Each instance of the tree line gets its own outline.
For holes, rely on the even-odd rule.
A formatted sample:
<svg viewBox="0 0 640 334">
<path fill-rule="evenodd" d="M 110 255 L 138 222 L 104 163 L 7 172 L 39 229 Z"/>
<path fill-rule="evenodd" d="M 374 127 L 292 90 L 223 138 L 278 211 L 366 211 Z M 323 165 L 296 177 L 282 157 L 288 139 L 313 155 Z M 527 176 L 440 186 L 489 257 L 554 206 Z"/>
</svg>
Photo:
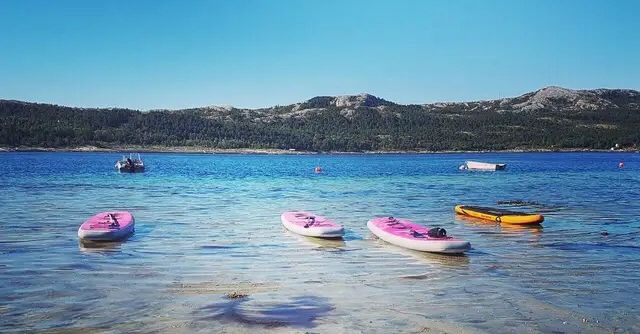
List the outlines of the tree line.
<svg viewBox="0 0 640 334">
<path fill-rule="evenodd" d="M 418 105 L 387 105 L 383 108 L 360 107 L 348 111 L 333 106 L 295 115 L 291 106 L 251 111 L 236 109 L 226 110 L 196 109 L 176 111 L 154 111 L 144 112 L 126 109 L 71 108 L 62 106 L 11 101 L 0 101 L 0 146 L 9 147 L 27 146 L 60 148 L 91 145 L 101 147 L 120 147 L 128 145 L 181 146 L 193 146 L 217 148 L 268 148 L 319 151 L 426 150 L 477 150 L 586 148 L 591 149 L 606 149 L 617 143 L 628 147 L 640 142 L 640 111 L 636 108 L 618 108 L 614 110 L 559 111 L 543 110 L 524 112 L 502 111 L 493 109 L 473 111 L 453 107 L 443 108 L 428 108 Z"/>
</svg>

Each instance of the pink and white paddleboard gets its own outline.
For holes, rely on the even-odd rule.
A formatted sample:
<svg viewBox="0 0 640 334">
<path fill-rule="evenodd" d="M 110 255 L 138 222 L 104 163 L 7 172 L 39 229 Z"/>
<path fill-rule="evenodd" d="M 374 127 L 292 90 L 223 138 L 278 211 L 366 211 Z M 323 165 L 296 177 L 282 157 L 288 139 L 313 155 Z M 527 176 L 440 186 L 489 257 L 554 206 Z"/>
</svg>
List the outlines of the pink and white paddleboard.
<svg viewBox="0 0 640 334">
<path fill-rule="evenodd" d="M 381 239 L 389 243 L 406 248 L 419 251 L 442 253 L 462 253 L 470 249 L 470 242 L 447 236 L 445 230 L 434 228 L 430 234 L 430 229 L 424 226 L 414 223 L 410 220 L 390 217 L 378 217 L 370 220 L 367 224 L 372 233 Z"/>
<path fill-rule="evenodd" d="M 79 239 L 93 241 L 112 241 L 121 240 L 127 237 L 134 232 L 134 227 L 135 219 L 131 213 L 124 211 L 115 211 L 111 212 L 101 212 L 91 217 L 82 224 L 78 230 Z"/>
<path fill-rule="evenodd" d="M 282 223 L 288 230 L 301 235 L 313 237 L 332 238 L 342 237 L 344 233 L 344 229 L 342 225 L 337 224 L 333 221 L 325 217 L 302 211 L 291 211 L 287 212 L 284 212 L 281 216 Z"/>
</svg>

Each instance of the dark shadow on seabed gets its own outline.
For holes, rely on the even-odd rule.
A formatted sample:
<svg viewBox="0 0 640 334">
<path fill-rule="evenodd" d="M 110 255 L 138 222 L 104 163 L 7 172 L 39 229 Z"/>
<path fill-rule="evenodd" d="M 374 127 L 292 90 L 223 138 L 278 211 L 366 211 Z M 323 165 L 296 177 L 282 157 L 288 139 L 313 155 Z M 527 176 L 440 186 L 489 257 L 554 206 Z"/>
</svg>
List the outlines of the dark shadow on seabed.
<svg viewBox="0 0 640 334">
<path fill-rule="evenodd" d="M 252 302 L 251 298 L 247 297 L 232 299 L 208 305 L 200 309 L 200 312 L 206 313 L 202 320 L 217 320 L 225 322 L 233 322 L 251 326 L 278 327 L 290 326 L 300 328 L 310 328 L 315 327 L 315 321 L 319 318 L 327 314 L 335 308 L 329 303 L 327 298 L 314 296 L 300 296 L 295 297 L 288 301 L 280 303 L 262 303 Z"/>
</svg>

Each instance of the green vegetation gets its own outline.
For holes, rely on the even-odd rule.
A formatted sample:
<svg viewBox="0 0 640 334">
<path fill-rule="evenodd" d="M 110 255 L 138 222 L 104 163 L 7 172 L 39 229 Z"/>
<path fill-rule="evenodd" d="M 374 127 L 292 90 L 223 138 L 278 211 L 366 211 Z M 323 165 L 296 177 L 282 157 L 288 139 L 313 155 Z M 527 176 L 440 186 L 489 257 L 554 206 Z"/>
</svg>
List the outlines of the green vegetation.
<svg viewBox="0 0 640 334">
<path fill-rule="evenodd" d="M 298 105 L 253 110 L 204 108 L 174 111 L 155 111 L 143 112 L 125 109 L 90 109 L 0 100 L 0 146 L 9 147 L 27 146 L 34 147 L 75 147 L 89 145 L 101 147 L 120 147 L 128 145 L 193 146 L 220 148 L 270 148 L 321 151 L 418 150 L 476 150 L 585 148 L 592 149 L 607 149 L 617 142 L 626 148 L 640 142 L 640 101 L 636 98 L 612 96 L 615 107 L 578 109 L 561 101 L 557 101 L 557 107 L 546 107 L 533 110 L 520 110 L 499 100 L 492 101 L 438 105 L 399 105 L 379 99 L 370 105 L 366 104 L 348 108 L 331 105 L 331 97 L 318 97 Z M 509 102 L 514 104 L 528 97 L 524 95 Z"/>
</svg>

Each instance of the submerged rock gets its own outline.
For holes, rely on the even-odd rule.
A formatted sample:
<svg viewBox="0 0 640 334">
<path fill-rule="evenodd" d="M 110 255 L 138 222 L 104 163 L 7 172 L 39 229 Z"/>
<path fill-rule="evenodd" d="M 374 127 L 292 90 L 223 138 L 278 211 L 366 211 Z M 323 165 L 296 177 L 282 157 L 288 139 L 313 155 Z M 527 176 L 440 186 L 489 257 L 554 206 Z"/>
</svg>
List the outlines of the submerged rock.
<svg viewBox="0 0 640 334">
<path fill-rule="evenodd" d="M 226 295 L 224 296 L 229 299 L 236 299 L 248 297 L 248 294 L 246 293 L 235 291 L 224 294 Z"/>
</svg>

